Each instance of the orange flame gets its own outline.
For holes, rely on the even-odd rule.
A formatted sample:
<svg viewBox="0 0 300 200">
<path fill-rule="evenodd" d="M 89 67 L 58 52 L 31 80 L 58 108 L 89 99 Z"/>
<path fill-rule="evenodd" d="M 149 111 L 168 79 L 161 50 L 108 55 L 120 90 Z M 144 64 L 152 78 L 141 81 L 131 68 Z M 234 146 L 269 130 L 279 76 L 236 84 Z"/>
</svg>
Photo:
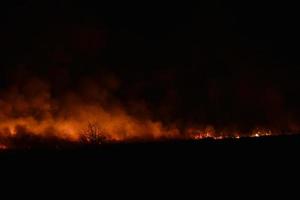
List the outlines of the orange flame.
<svg viewBox="0 0 300 200">
<path fill-rule="evenodd" d="M 50 86 L 43 81 L 38 79 L 34 79 L 24 83 L 23 85 L 17 85 L 4 92 L 0 97 L 0 149 L 5 149 L 6 147 L 1 140 L 11 137 L 16 137 L 20 131 L 25 131 L 35 136 L 46 137 L 50 135 L 62 139 L 72 141 L 79 141 L 83 131 L 89 123 L 94 123 L 101 128 L 103 135 L 115 141 L 121 141 L 135 139 L 160 139 L 164 138 L 175 139 L 194 139 L 196 140 L 209 138 L 214 139 L 234 138 L 239 139 L 242 137 L 254 137 L 269 136 L 274 134 L 273 130 L 265 128 L 254 128 L 251 133 L 242 133 L 237 130 L 218 130 L 213 126 L 207 126 L 199 128 L 197 126 L 185 128 L 180 128 L 175 124 L 165 124 L 160 121 L 151 119 L 150 117 L 139 117 L 132 114 L 119 103 L 110 98 L 109 91 L 100 87 L 96 87 L 94 83 L 88 84 L 83 96 L 69 92 L 63 95 L 60 99 L 56 99 L 51 96 Z M 118 83 L 109 79 L 110 89 L 117 87 Z"/>
</svg>

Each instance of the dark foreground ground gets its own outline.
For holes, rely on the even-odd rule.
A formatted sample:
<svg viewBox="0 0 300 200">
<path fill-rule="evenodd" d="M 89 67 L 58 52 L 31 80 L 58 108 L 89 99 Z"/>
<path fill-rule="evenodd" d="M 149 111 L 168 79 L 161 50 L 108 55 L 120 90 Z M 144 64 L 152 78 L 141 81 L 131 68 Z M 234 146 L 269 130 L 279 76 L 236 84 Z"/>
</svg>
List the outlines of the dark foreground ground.
<svg viewBox="0 0 300 200">
<path fill-rule="evenodd" d="M 192 194 L 203 197 L 203 192 L 211 191 L 209 195 L 224 195 L 221 189 L 228 191 L 230 195 L 239 195 L 241 191 L 243 195 L 255 194 L 260 191 L 267 192 L 266 188 L 271 188 L 270 193 L 281 191 L 283 187 L 297 186 L 299 181 L 299 164 L 300 136 L 279 136 L 281 137 L 249 138 L 233 140 L 172 141 L 128 143 L 104 145 L 96 147 L 80 147 L 63 149 L 45 149 L 37 148 L 29 150 L 9 150 L 0 152 L 0 181 L 6 185 L 11 181 L 11 188 L 22 187 L 29 187 L 29 191 L 34 191 L 38 188 L 46 189 L 46 194 L 51 194 L 61 190 L 70 194 L 76 194 L 85 188 L 86 194 L 101 196 L 104 191 L 115 191 L 109 195 L 124 195 L 118 188 L 135 194 L 139 191 L 143 191 L 143 195 L 148 195 L 160 190 L 173 195 L 183 190 L 185 195 Z M 274 185 L 278 188 L 274 190 Z"/>
<path fill-rule="evenodd" d="M 229 166 L 237 168 L 247 164 L 257 164 L 257 169 L 264 163 L 280 164 L 284 163 L 289 164 L 298 161 L 300 149 L 300 136 L 295 135 L 291 136 L 279 136 L 269 137 L 251 138 L 216 140 L 208 139 L 203 140 L 181 141 L 140 142 L 135 142 L 116 144 L 107 144 L 94 147 L 90 146 L 82 146 L 63 148 L 46 149 L 40 148 L 5 150 L 1 150 L 0 155 L 0 159 L 1 163 L 11 164 L 15 163 L 19 165 L 53 165 L 55 166 L 64 164 L 75 165 L 90 165 L 88 164 L 98 165 L 103 167 L 108 166 L 119 167 L 145 165 L 152 165 L 157 168 L 160 165 L 195 165 L 203 167 L 212 165 L 218 168 Z"/>
<path fill-rule="evenodd" d="M 22 187 L 26 185 L 31 181 L 36 185 L 43 187 L 42 183 L 50 181 L 52 186 L 61 185 L 65 187 L 72 185 L 80 187 L 86 185 L 96 187 L 98 192 L 100 184 L 114 188 L 116 186 L 134 189 L 133 184 L 150 192 L 159 184 L 162 188 L 176 186 L 180 188 L 187 185 L 195 187 L 196 191 L 200 191 L 202 186 L 206 188 L 228 188 L 234 193 L 236 187 L 245 188 L 249 194 L 255 190 L 262 190 L 270 184 L 280 186 L 288 184 L 292 185 L 299 180 L 300 163 L 299 165 L 300 136 L 279 136 L 277 137 L 253 138 L 219 140 L 179 141 L 145 142 L 140 142 L 117 144 L 108 144 L 96 147 L 89 146 L 63 149 L 49 149 L 37 148 L 24 150 L 8 150 L 0 152 L 0 169 L 2 183 L 5 176 L 8 181 L 13 180 L 13 184 L 18 184 Z M 17 179 L 10 178 L 15 176 Z"/>
</svg>

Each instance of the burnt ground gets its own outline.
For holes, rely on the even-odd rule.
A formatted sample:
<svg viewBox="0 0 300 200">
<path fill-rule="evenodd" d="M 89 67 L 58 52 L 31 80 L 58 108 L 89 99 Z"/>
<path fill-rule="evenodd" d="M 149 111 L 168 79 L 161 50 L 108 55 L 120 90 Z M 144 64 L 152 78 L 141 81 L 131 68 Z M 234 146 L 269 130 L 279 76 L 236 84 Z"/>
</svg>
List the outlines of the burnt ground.
<svg viewBox="0 0 300 200">
<path fill-rule="evenodd" d="M 1 180 L 4 184 L 7 180 L 20 187 L 33 184 L 42 188 L 46 185 L 51 185 L 46 189 L 55 192 L 58 187 L 62 189 L 72 187 L 71 193 L 75 194 L 74 184 L 77 188 L 87 187 L 90 195 L 104 191 L 103 188 L 122 188 L 135 193 L 138 187 L 147 194 L 161 188 L 164 192 L 166 188 L 171 188 L 171 193 L 175 192 L 173 188 L 188 188 L 189 194 L 195 193 L 200 195 L 204 188 L 215 191 L 226 188 L 229 193 L 237 195 L 236 190 L 243 191 L 248 194 L 259 191 L 265 191 L 265 188 L 275 185 L 280 188 L 286 185 L 297 185 L 300 167 L 299 162 L 300 136 L 276 136 L 278 137 L 246 138 L 235 140 L 229 139 L 223 140 L 177 141 L 145 142 L 136 142 L 117 144 L 107 144 L 95 147 L 87 146 L 69 146 L 62 149 L 56 148 L 40 148 L 7 150 L 0 152 L 0 162 Z"/>
<path fill-rule="evenodd" d="M 110 196 L 129 194 L 141 194 L 145 196 L 162 192 L 169 195 L 183 192 L 184 196 L 191 195 L 202 197 L 206 194 L 211 196 L 218 195 L 226 195 L 243 197 L 260 193 L 275 194 L 281 191 L 284 187 L 297 186 L 299 170 L 299 148 L 300 136 L 277 136 L 279 137 L 249 138 L 234 140 L 169 141 L 155 142 L 140 142 L 104 145 L 96 147 L 70 147 L 62 149 L 41 148 L 10 150 L 4 151 L 0 153 L 1 182 L 13 188 L 28 188 L 26 193 L 31 194 L 38 189 L 45 195 L 61 192 L 76 195 L 80 192 L 97 197 L 107 192 Z M 24 194 L 15 189 L 15 193 Z"/>
<path fill-rule="evenodd" d="M 296 162 L 299 158 L 300 142 L 300 135 L 291 135 L 289 136 L 280 136 L 253 138 L 230 139 L 218 140 L 207 139 L 201 140 L 171 141 L 147 142 L 134 142 L 109 144 L 105 144 L 97 146 L 86 146 L 72 145 L 68 144 L 65 148 L 56 146 L 44 148 L 40 147 L 36 147 L 24 149 L 19 149 L 1 150 L 0 155 L 0 161 L 7 164 L 30 165 L 51 165 L 55 166 L 64 164 L 71 165 L 87 165 L 91 164 L 95 166 L 108 167 L 121 167 L 140 166 L 147 165 L 156 167 L 163 166 L 172 166 L 187 165 L 198 166 L 204 168 L 208 166 L 218 169 L 229 167 L 238 168 L 248 165 L 253 165 L 260 169 L 260 165 L 266 164 L 271 166 L 284 163 L 289 164 Z"/>
</svg>

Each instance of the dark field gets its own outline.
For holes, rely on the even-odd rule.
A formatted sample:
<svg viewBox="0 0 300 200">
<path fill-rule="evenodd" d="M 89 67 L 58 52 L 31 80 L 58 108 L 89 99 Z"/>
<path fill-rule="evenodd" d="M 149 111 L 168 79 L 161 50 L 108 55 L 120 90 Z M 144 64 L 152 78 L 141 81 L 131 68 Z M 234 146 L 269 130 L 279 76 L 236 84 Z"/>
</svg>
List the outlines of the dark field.
<svg viewBox="0 0 300 200">
<path fill-rule="evenodd" d="M 291 135 L 289 136 L 274 136 L 254 138 L 228 139 L 219 140 L 207 139 L 200 140 L 145 142 L 130 142 L 124 143 L 106 144 L 95 146 L 89 146 L 69 145 L 64 148 L 60 147 L 54 148 L 49 148 L 34 147 L 30 149 L 21 149 L 1 150 L 0 157 L 0 161 L 6 161 L 3 163 L 34 164 L 42 165 L 79 164 L 95 164 L 103 167 L 107 166 L 118 167 L 145 165 L 149 164 L 158 167 L 162 165 L 182 164 L 186 165 L 193 164 L 204 167 L 213 164 L 218 168 L 220 168 L 237 164 L 235 167 L 246 164 L 264 164 L 282 162 L 295 162 L 299 159 L 300 139 L 300 135 Z"/>
<path fill-rule="evenodd" d="M 62 149 L 38 148 L 24 150 L 5 150 L 0 153 L 0 168 L 2 173 L 1 177 L 7 177 L 9 181 L 13 177 L 17 177 L 18 182 L 13 182 L 23 186 L 33 180 L 34 184 L 39 185 L 47 180 L 52 180 L 51 186 L 60 185 L 64 188 L 73 184 L 80 188 L 84 186 L 98 188 L 93 192 L 101 191 L 101 185 L 111 188 L 130 188 L 136 186 L 149 192 L 158 186 L 162 188 L 177 187 L 194 187 L 196 192 L 202 189 L 198 187 L 211 188 L 230 188 L 230 192 L 235 193 L 235 187 L 244 188 L 247 193 L 262 190 L 270 184 L 278 185 L 292 184 L 291 180 L 298 181 L 300 140 L 300 136 L 280 136 L 276 137 L 256 138 L 247 138 L 236 140 L 217 140 L 183 141 L 141 142 L 114 144 L 108 144 L 96 147 L 70 147 Z M 285 180 L 278 183 L 278 179 Z"/>
</svg>

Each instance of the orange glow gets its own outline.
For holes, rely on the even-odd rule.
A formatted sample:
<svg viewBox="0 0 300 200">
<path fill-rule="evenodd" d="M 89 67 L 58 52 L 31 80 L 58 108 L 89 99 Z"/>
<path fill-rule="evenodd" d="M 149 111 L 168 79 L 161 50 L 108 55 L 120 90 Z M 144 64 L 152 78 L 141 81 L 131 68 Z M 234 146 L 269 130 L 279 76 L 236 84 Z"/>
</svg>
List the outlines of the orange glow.
<svg viewBox="0 0 300 200">
<path fill-rule="evenodd" d="M 2 144 L 0 144 L 0 151 L 3 150 L 7 149 L 7 146 Z"/>
<path fill-rule="evenodd" d="M 213 139 L 218 140 L 227 138 L 238 139 L 245 137 L 259 137 L 272 135 L 276 131 L 266 128 L 254 128 L 252 132 L 248 133 L 243 133 L 234 129 L 226 129 L 222 130 L 211 125 L 188 126 L 180 129 L 176 123 L 164 123 L 147 115 L 147 112 L 139 114 L 143 117 L 131 113 L 129 108 L 110 98 L 108 90 L 97 86 L 97 84 L 87 82 L 82 96 L 71 92 L 62 95 L 58 100 L 51 97 L 50 86 L 41 80 L 33 79 L 21 85 L 11 87 L 0 96 L 0 144 L 4 144 L 10 139 L 16 137 L 23 133 L 33 136 L 37 136 L 42 138 L 53 137 L 69 141 L 79 141 L 89 123 L 95 124 L 101 130 L 101 134 L 110 140 L 116 141 L 135 140 L 183 139 L 192 139 L 196 140 L 205 139 Z M 109 80 L 109 87 L 111 91 L 118 85 L 117 81 Z M 4 145 L 0 145 L 1 150 L 7 147 Z M 144 107 L 137 103 L 136 107 Z M 293 126 L 293 130 L 297 129 L 297 126 Z"/>
<path fill-rule="evenodd" d="M 204 139 L 208 139 L 208 138 L 216 140 L 227 139 L 239 139 L 249 137 L 264 137 L 274 135 L 270 129 L 262 128 L 257 128 L 253 129 L 250 133 L 242 133 L 235 131 L 229 132 L 225 132 L 221 131 L 220 133 L 215 132 L 215 129 L 211 126 L 207 126 L 205 129 L 201 130 L 189 129 L 188 133 L 187 131 L 189 137 L 196 140 Z"/>
</svg>

